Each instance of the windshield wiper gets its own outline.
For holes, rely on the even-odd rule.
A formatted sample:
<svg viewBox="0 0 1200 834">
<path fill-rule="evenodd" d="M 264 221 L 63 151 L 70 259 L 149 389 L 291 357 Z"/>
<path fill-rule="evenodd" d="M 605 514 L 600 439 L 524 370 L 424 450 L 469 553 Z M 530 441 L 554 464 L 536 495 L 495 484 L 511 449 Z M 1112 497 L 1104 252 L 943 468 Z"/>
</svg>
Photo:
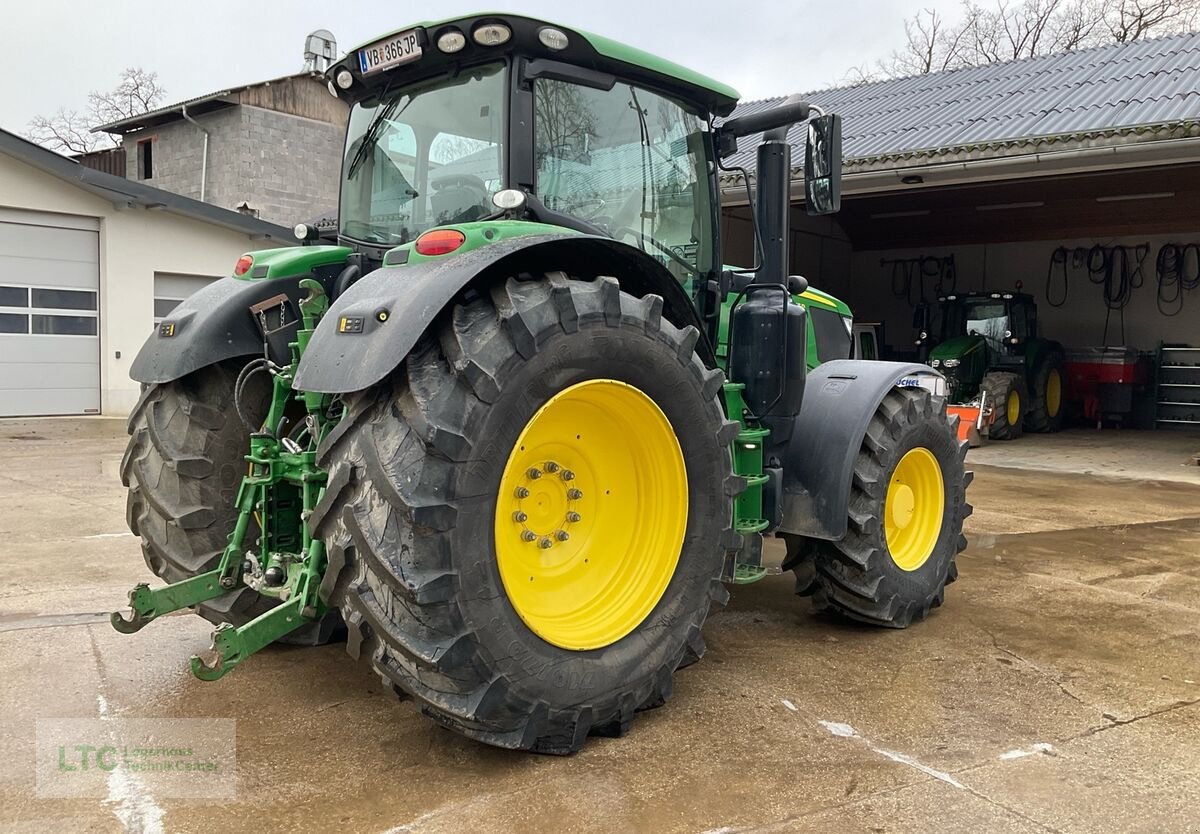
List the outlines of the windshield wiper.
<svg viewBox="0 0 1200 834">
<path fill-rule="evenodd" d="M 395 112 L 400 101 L 399 97 L 391 100 L 380 109 L 364 132 L 362 141 L 347 171 L 347 179 L 352 178 L 357 170 L 375 148 L 383 129 L 391 119 L 403 114 L 413 99 L 409 98 L 403 109 L 398 113 Z M 381 98 L 387 95 L 389 88 L 381 94 Z"/>
</svg>

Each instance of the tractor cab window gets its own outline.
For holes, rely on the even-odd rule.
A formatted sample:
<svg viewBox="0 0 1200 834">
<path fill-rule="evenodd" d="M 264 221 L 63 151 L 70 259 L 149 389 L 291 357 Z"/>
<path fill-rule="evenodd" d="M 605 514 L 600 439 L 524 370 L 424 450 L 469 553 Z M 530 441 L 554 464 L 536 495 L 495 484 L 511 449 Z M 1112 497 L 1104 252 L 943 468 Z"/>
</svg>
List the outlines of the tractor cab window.
<svg viewBox="0 0 1200 834">
<path fill-rule="evenodd" d="M 1028 305 L 1018 301 L 1019 302 L 1011 302 L 1011 325 L 1010 329 L 1014 337 L 1023 341 L 1032 337 L 1031 324 L 1028 317 Z"/>
<path fill-rule="evenodd" d="M 490 196 L 502 187 L 502 146 L 505 90 L 503 65 L 496 64 L 469 70 L 452 79 L 442 79 L 431 85 L 384 93 L 356 104 L 350 115 L 339 212 L 341 233 L 351 239 L 390 246 L 406 243 L 433 226 L 474 221 L 493 211 Z"/>
<path fill-rule="evenodd" d="M 963 306 L 964 329 L 966 334 L 971 335 L 975 334 L 983 336 L 990 345 L 998 346 L 1004 338 L 1006 331 L 1011 330 L 1007 306 L 1002 300 L 977 300 L 965 302 Z"/>
<path fill-rule="evenodd" d="M 710 269 L 711 209 L 704 139 L 705 122 L 668 98 L 620 82 L 607 91 L 549 79 L 538 79 L 535 88 L 535 154 L 538 196 L 549 209 L 581 219 L 612 237 L 638 247 L 664 265 L 682 282 Z"/>
</svg>

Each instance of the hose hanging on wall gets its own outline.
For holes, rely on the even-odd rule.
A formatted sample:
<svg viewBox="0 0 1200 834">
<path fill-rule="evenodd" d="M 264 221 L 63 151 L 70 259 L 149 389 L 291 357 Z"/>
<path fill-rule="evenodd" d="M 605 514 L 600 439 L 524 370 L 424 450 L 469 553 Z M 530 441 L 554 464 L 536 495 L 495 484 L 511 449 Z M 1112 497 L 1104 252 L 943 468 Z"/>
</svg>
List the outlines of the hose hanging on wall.
<svg viewBox="0 0 1200 834">
<path fill-rule="evenodd" d="M 1194 243 L 1182 244 L 1168 243 L 1161 246 L 1156 261 L 1156 274 L 1157 286 L 1156 303 L 1160 314 L 1170 317 L 1178 315 L 1182 311 L 1184 291 L 1194 290 L 1200 287 L 1200 244 Z"/>
<path fill-rule="evenodd" d="M 1072 249 L 1065 247 L 1059 247 L 1052 253 L 1047 274 L 1045 293 L 1045 299 L 1048 306 L 1057 308 L 1065 305 L 1069 292 L 1069 276 L 1071 270 L 1081 270 L 1087 263 L 1088 250 L 1082 247 L 1076 247 Z M 1056 274 L 1061 278 L 1062 287 L 1061 296 L 1054 292 L 1053 287 Z"/>
<path fill-rule="evenodd" d="M 1097 244 L 1090 249 L 1086 258 L 1090 282 L 1103 286 L 1103 297 L 1106 309 L 1103 344 L 1108 346 L 1108 335 L 1112 311 L 1120 313 L 1120 344 L 1125 343 L 1124 310 L 1131 298 L 1133 290 L 1143 285 L 1144 281 L 1143 267 L 1150 248 L 1148 243 L 1131 247 L 1119 246 L 1105 247 Z M 1131 253 L 1134 260 L 1131 264 Z"/>
<path fill-rule="evenodd" d="M 1052 307 L 1064 307 L 1069 294 L 1071 272 L 1086 271 L 1091 283 L 1102 286 L 1102 294 L 1106 309 L 1103 342 L 1107 346 L 1112 313 L 1117 310 L 1120 320 L 1120 341 L 1125 343 L 1124 310 L 1131 299 L 1133 291 L 1144 284 L 1144 266 L 1150 250 L 1150 243 L 1131 246 L 1120 245 L 1108 246 L 1097 244 L 1089 248 L 1077 247 L 1070 249 L 1061 246 L 1052 252 L 1047 273 L 1045 296 L 1047 304 Z M 1061 281 L 1061 292 L 1057 287 Z"/>
<path fill-rule="evenodd" d="M 923 255 L 905 259 L 881 259 L 880 263 L 881 267 L 891 266 L 890 284 L 893 297 L 904 300 L 912 307 L 932 300 L 926 294 L 926 280 L 932 280 L 934 296 L 956 293 L 957 281 L 956 267 L 953 253 L 945 257 L 927 256 Z M 917 291 L 914 299 L 914 286 Z"/>
</svg>

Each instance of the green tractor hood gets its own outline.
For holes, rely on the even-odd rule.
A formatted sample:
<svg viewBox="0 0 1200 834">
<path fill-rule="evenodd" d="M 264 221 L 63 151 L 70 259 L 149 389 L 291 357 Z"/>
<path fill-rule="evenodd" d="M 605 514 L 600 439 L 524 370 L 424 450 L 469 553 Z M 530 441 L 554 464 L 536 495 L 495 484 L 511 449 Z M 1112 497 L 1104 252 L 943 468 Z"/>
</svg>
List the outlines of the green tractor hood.
<svg viewBox="0 0 1200 834">
<path fill-rule="evenodd" d="M 983 337 L 977 334 L 955 336 L 942 342 L 931 349 L 929 360 L 961 359 L 974 351 L 984 349 L 985 341 Z"/>
</svg>

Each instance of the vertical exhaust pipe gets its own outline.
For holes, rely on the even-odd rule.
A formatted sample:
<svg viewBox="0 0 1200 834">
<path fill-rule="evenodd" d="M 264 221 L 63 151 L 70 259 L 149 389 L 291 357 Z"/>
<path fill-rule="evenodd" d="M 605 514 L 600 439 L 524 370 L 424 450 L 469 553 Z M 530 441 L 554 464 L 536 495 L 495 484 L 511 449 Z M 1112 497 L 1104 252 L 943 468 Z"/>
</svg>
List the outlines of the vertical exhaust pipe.
<svg viewBox="0 0 1200 834">
<path fill-rule="evenodd" d="M 757 283 L 786 284 L 789 271 L 790 186 L 791 148 L 787 141 L 788 126 L 784 126 L 765 132 L 757 151 L 757 179 L 756 208 L 762 249 L 761 266 L 756 279 Z"/>
</svg>

